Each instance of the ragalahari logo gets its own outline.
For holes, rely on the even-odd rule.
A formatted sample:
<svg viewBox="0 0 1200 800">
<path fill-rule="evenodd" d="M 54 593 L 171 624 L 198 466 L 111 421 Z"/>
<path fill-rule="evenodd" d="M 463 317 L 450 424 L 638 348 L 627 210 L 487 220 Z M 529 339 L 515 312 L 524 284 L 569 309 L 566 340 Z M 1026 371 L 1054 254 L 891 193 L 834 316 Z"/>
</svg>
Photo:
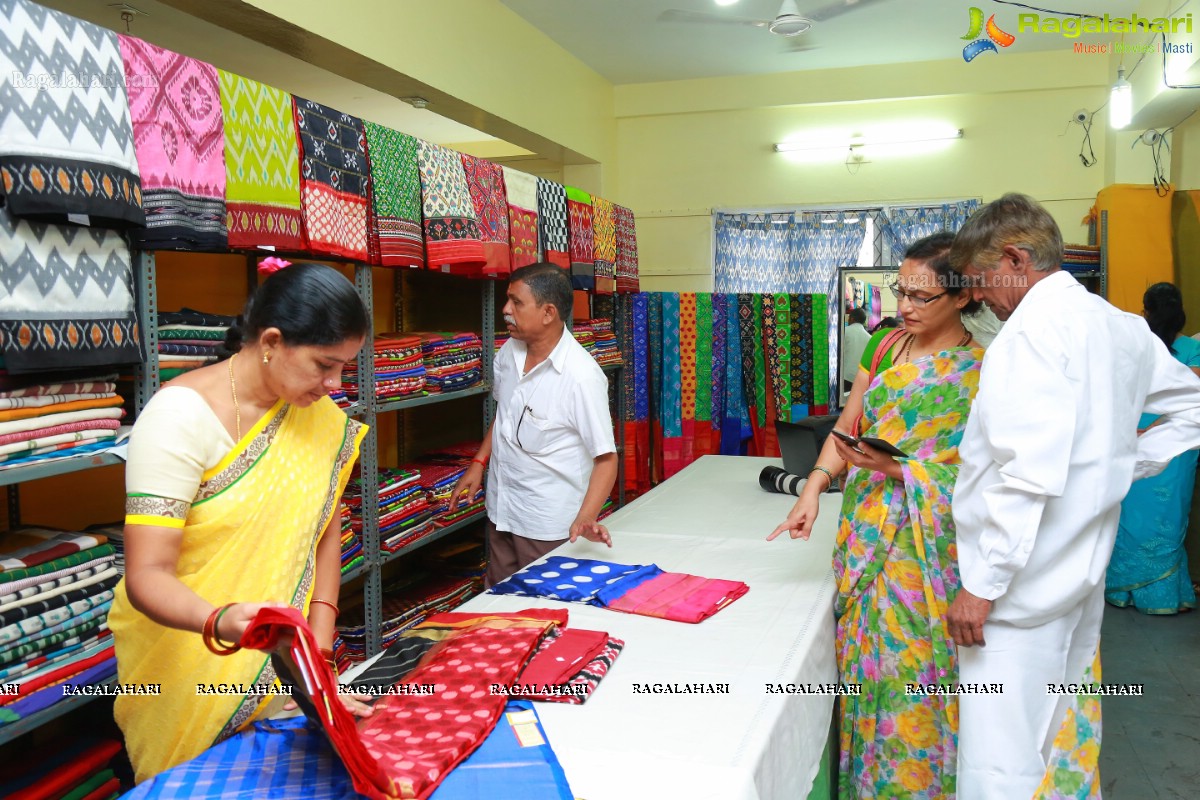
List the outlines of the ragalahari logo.
<svg viewBox="0 0 1200 800">
<path fill-rule="evenodd" d="M 1002 47 L 1009 47 L 1015 40 L 1015 36 L 1002 30 L 996 23 L 994 14 L 988 18 L 985 26 L 983 10 L 972 6 L 969 10 L 970 19 L 968 32 L 961 38 L 970 42 L 963 48 L 963 56 L 965 61 L 969 62 L 984 52 L 998 52 L 997 46 Z M 986 32 L 986 38 L 980 35 Z"/>
</svg>

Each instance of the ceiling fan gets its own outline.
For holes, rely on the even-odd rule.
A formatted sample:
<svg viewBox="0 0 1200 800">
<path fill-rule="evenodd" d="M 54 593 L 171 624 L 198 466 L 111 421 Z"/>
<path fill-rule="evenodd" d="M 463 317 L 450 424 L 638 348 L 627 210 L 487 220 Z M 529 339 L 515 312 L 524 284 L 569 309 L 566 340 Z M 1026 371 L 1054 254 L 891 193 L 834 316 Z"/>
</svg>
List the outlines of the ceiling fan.
<svg viewBox="0 0 1200 800">
<path fill-rule="evenodd" d="M 881 0 L 839 0 L 802 15 L 795 0 L 783 0 L 778 13 L 773 19 L 759 19 L 724 15 L 719 13 L 676 9 L 665 10 L 657 19 L 661 22 L 679 22 L 734 25 L 764 28 L 772 34 L 784 37 L 794 37 L 808 32 L 816 22 L 821 22 Z"/>
</svg>

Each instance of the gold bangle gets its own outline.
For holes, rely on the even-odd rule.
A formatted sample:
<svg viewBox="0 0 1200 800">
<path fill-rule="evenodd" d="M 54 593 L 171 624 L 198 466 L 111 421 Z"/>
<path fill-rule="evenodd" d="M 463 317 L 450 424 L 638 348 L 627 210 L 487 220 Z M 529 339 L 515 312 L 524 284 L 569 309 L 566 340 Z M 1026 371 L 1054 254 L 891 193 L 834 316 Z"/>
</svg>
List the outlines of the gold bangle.
<svg viewBox="0 0 1200 800">
<path fill-rule="evenodd" d="M 814 472 L 820 472 L 826 475 L 829 482 L 827 486 L 827 489 L 833 485 L 834 481 L 834 477 L 830 470 L 818 465 L 813 467 L 809 474 L 810 476 Z"/>
<path fill-rule="evenodd" d="M 310 611 L 311 609 L 311 604 L 322 604 L 327 606 L 332 609 L 336 617 L 340 615 L 340 611 L 337 605 L 330 601 L 318 598 L 312 598 L 310 601 Z"/>
</svg>

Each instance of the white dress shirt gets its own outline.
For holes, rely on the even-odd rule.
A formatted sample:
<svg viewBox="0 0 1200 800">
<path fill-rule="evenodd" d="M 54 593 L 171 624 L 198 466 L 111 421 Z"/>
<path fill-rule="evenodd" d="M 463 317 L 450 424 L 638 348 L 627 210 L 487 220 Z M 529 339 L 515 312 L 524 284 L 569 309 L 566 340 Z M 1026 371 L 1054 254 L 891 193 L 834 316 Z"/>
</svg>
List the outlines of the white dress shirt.
<svg viewBox="0 0 1200 800">
<path fill-rule="evenodd" d="M 1133 480 L 1160 472 L 1175 455 L 1200 445 L 1200 379 L 1173 358 L 1140 317 L 1120 311 L 1088 291 L 1069 274 L 1059 271 L 1033 285 L 984 355 L 979 386 L 959 452 L 962 462 L 952 502 L 962 585 L 974 595 L 995 601 L 990 618 L 1024 627 L 1042 624 L 1069 611 L 1103 584 L 1116 533 L 1121 503 Z M 1142 411 L 1165 415 L 1164 423 L 1138 438 L 1137 426 Z"/>
<path fill-rule="evenodd" d="M 495 355 L 493 396 L 497 403 L 486 498 L 487 514 L 497 529 L 537 540 L 548 541 L 566 538 L 585 496 L 596 458 L 616 450 L 609 406 L 607 377 L 591 355 L 565 330 L 549 357 L 525 374 L 526 344 L 511 337 Z"/>
</svg>

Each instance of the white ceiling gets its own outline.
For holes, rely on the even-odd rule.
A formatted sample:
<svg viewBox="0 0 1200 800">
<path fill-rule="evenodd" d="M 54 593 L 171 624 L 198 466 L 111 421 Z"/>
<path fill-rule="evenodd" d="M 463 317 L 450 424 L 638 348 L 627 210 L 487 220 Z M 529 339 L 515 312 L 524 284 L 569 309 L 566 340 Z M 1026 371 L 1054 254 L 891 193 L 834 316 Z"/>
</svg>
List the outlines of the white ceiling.
<svg viewBox="0 0 1200 800">
<path fill-rule="evenodd" d="M 670 9 L 710 12 L 724 16 L 763 19 L 775 18 L 780 9 L 780 0 L 738 0 L 731 6 L 720 7 L 712 0 L 500 0 L 615 85 L 733 75 L 743 75 L 962 58 L 971 4 L 980 8 L 1017 39 L 1007 51 L 1024 52 L 1070 48 L 1075 41 L 1100 43 L 1115 40 L 1116 34 L 1094 34 L 1073 39 L 1051 34 L 1017 34 L 1017 14 L 1030 10 L 995 0 L 820 0 L 795 0 L 801 14 L 828 15 L 808 32 L 791 40 L 771 34 L 765 29 L 736 25 L 657 21 L 662 13 Z M 1068 14 L 1082 12 L 1127 16 L 1143 4 L 1136 0 L 1029 0 L 1028 4 Z M 979 58 L 996 58 L 1003 54 L 985 53 Z M 1187 0 L 1172 0 L 1173 9 Z"/>
</svg>

